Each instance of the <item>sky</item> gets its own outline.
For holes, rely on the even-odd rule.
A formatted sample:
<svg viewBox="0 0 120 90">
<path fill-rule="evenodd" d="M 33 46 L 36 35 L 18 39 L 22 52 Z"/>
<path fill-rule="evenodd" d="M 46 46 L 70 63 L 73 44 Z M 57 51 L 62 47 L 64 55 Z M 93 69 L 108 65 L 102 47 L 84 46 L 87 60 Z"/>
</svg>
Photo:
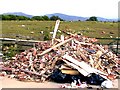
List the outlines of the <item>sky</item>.
<svg viewBox="0 0 120 90">
<path fill-rule="evenodd" d="M 44 14 L 60 13 L 69 15 L 78 16 L 88 17 L 93 16 L 108 18 L 118 18 L 118 3 L 120 0 L 0 0 L 0 14 L 6 13 L 9 12 L 21 12 L 32 15 L 37 16 L 46 15 Z"/>
</svg>

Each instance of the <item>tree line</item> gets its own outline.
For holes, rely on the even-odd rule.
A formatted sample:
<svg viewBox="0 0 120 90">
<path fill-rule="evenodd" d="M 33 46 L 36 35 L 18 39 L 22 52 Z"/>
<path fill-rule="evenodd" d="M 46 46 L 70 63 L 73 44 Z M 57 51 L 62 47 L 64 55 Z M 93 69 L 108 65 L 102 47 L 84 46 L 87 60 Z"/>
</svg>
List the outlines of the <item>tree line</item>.
<svg viewBox="0 0 120 90">
<path fill-rule="evenodd" d="M 0 15 L 2 21 L 3 20 L 32 20 L 45 21 L 55 21 L 59 19 L 59 20 L 64 21 L 64 20 L 57 16 L 51 16 L 50 18 L 47 16 L 46 15 L 42 16 L 34 16 L 30 18 L 25 16 L 11 15 Z"/>
<path fill-rule="evenodd" d="M 30 18 L 25 16 L 11 15 L 0 15 L 2 21 L 3 20 L 31 20 L 44 21 L 55 21 L 59 19 L 59 20 L 64 21 L 66 20 L 64 20 L 58 16 L 54 16 L 54 15 L 49 18 L 49 17 L 45 15 L 43 16 L 34 16 Z M 93 16 L 88 19 L 85 21 L 98 21 L 97 17 Z M 79 19 L 79 21 L 80 21 L 80 20 Z"/>
</svg>

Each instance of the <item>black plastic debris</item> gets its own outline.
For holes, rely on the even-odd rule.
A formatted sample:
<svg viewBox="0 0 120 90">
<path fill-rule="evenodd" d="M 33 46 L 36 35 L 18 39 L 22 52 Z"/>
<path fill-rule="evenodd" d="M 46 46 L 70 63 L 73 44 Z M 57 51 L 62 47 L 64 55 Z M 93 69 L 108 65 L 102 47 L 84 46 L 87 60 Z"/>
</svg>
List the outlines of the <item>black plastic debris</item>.
<svg viewBox="0 0 120 90">
<path fill-rule="evenodd" d="M 93 73 L 88 77 L 83 76 L 82 74 L 76 75 L 71 75 L 62 73 L 59 69 L 56 69 L 56 71 L 55 69 L 53 73 L 50 77 L 50 79 L 55 82 L 60 83 L 70 83 L 74 81 L 74 80 L 78 81 L 78 79 L 82 82 L 86 82 L 87 84 L 96 85 L 101 85 L 102 82 L 106 80 L 107 79 L 105 79 L 99 75 L 98 75 L 94 73 Z"/>
<path fill-rule="evenodd" d="M 58 69 L 54 70 L 54 71 L 49 78 L 53 81 L 59 83 L 70 83 L 74 81 L 75 79 L 77 81 L 79 78 L 81 81 L 80 77 L 81 79 L 80 75 L 71 75 L 62 73 L 59 69 Z"/>
<path fill-rule="evenodd" d="M 106 80 L 107 79 L 105 79 L 99 75 L 98 75 L 94 73 L 92 73 L 91 76 L 87 77 L 86 76 L 86 81 L 88 84 L 95 85 L 101 85 L 102 82 Z"/>
</svg>

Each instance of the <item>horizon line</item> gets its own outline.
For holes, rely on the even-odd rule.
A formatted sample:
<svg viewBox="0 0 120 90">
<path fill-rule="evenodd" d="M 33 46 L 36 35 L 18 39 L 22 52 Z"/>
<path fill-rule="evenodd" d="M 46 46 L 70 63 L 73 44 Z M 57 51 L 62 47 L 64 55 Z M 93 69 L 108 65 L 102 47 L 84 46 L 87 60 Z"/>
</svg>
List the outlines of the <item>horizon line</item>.
<svg viewBox="0 0 120 90">
<path fill-rule="evenodd" d="M 80 16 L 67 14 L 56 12 L 54 13 L 50 13 L 53 14 L 62 14 L 70 16 L 74 16 L 79 17 L 88 18 L 93 16 L 106 19 L 118 19 L 120 17 L 109 17 L 97 16 L 94 15 L 90 16 L 85 17 L 87 16 Z M 1 14 L 14 13 L 21 13 L 33 16 L 41 16 L 48 15 L 50 14 L 37 15 L 30 14 L 23 12 L 7 12 L 3 13 L 0 13 Z"/>
</svg>

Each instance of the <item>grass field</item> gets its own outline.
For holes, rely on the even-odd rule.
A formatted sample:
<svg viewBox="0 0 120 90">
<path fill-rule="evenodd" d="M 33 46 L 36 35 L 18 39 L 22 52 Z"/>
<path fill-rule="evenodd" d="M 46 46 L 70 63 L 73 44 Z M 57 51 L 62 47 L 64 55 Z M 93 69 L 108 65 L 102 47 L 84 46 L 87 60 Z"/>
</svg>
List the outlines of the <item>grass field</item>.
<svg viewBox="0 0 120 90">
<path fill-rule="evenodd" d="M 39 40 L 43 40 L 43 38 L 45 35 L 51 37 L 51 34 L 48 33 L 51 32 L 54 30 L 55 22 L 56 21 L 2 21 L 2 37 L 11 38 L 17 38 L 15 37 L 19 36 L 19 38 L 24 39 L 30 39 Z M 78 21 L 74 22 L 69 22 L 61 21 L 60 23 L 59 30 L 70 31 L 68 32 L 75 33 L 81 33 L 85 36 L 98 38 L 102 37 L 104 38 L 108 38 L 112 37 L 114 38 L 118 37 L 118 23 L 108 22 L 91 22 L 89 21 L 85 22 L 87 21 L 81 22 Z M 39 33 L 42 31 L 45 33 L 43 34 Z M 58 35 L 62 34 L 58 32 L 58 34 L 56 35 Z"/>
<path fill-rule="evenodd" d="M 9 38 L 14 38 L 25 39 L 40 40 L 40 41 L 45 39 L 45 37 L 49 39 L 50 38 L 51 40 L 52 34 L 49 33 L 54 30 L 55 22 L 56 21 L 2 21 L 2 33 L 0 30 L 0 37 Z M 113 37 L 114 38 L 118 37 L 118 23 L 106 22 L 89 22 L 91 21 L 83 22 L 77 22 L 79 21 L 73 22 L 69 22 L 61 21 L 60 23 L 59 30 L 69 31 L 67 32 L 82 34 L 84 36 L 92 37 L 97 38 L 101 38 L 101 37 L 105 38 L 109 38 Z M 8 52 L 11 52 L 6 54 L 5 53 L 6 57 L 11 57 L 15 55 L 15 53 L 19 53 L 20 48 L 21 49 L 23 50 L 23 47 L 18 45 L 17 50 L 16 51 L 16 47 L 14 48 L 9 49 Z M 110 44 L 108 43 L 113 42 L 113 40 L 99 40 L 99 43 L 104 44 Z M 57 33 L 57 38 L 59 38 L 59 36 L 63 33 L 57 32 Z M 45 33 L 40 33 L 42 31 Z M 28 48 L 30 48 L 29 46 Z M 26 49 L 25 47 L 24 49 Z M 5 46 L 6 48 L 6 45 Z M 3 53 L 4 55 L 4 52 Z M 19 47 L 19 49 L 18 48 Z"/>
</svg>

